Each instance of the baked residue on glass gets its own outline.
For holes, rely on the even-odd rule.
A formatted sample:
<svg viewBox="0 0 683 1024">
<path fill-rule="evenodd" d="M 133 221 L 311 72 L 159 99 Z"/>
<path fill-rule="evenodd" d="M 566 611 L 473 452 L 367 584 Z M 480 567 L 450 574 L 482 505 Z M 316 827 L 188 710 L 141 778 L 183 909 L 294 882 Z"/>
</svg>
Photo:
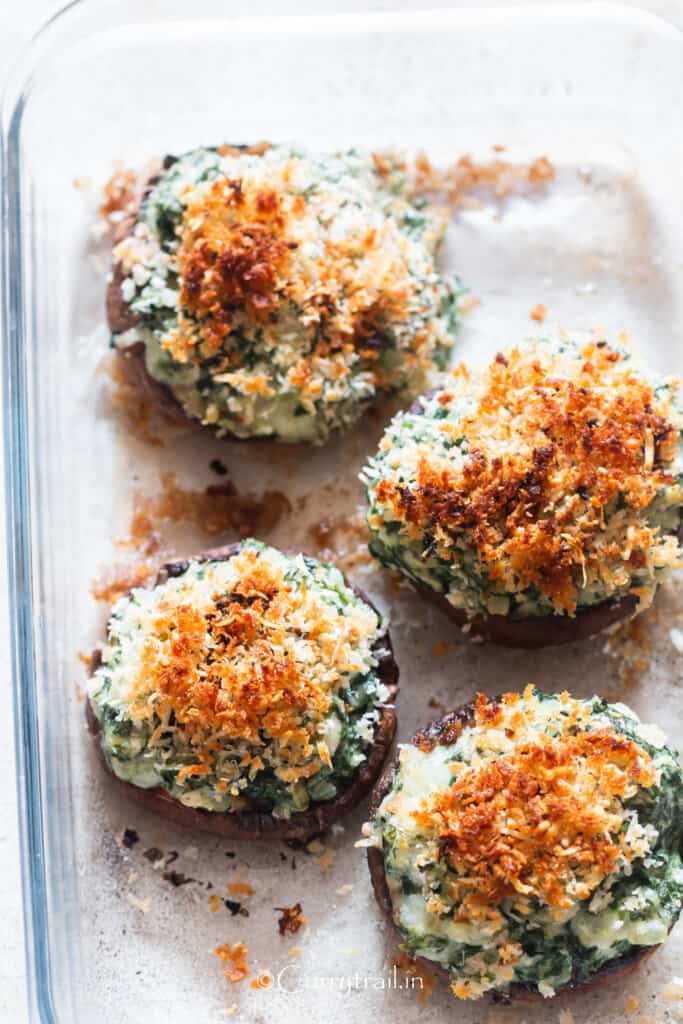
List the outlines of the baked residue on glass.
<svg viewBox="0 0 683 1024">
<path fill-rule="evenodd" d="M 190 523 L 208 538 L 230 533 L 242 538 L 250 536 L 261 537 L 270 533 L 291 510 L 289 499 L 279 490 L 266 490 L 260 495 L 240 492 L 230 477 L 224 477 L 220 483 L 209 485 L 200 491 L 179 485 L 175 472 L 161 473 L 161 492 L 154 495 L 134 494 L 132 515 L 128 536 L 116 544 L 123 557 L 101 571 L 91 585 L 91 593 L 96 599 L 111 604 L 134 587 L 143 586 L 156 575 L 163 564 L 178 555 L 163 532 L 164 524 Z"/>
</svg>

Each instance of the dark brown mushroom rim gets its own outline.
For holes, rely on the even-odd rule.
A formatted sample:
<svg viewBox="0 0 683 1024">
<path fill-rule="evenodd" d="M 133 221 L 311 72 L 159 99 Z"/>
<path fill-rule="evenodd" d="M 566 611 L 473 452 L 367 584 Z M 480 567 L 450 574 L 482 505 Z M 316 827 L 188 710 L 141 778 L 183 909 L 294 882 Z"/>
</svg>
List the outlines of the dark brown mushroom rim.
<svg viewBox="0 0 683 1024">
<path fill-rule="evenodd" d="M 517 619 L 501 615 L 478 615 L 470 619 L 465 612 L 452 606 L 444 594 L 439 593 L 426 584 L 411 578 L 412 585 L 419 594 L 442 611 L 460 627 L 467 626 L 469 635 L 479 637 L 493 643 L 515 648 L 530 649 L 561 645 L 583 640 L 598 633 L 619 622 L 629 618 L 636 612 L 638 601 L 636 595 L 626 595 L 617 600 L 608 599 L 590 607 L 578 609 L 575 616 L 552 614 L 533 616 Z M 424 409 L 421 398 L 411 406 L 410 411 L 413 415 L 424 415 Z M 680 542 L 683 546 L 683 509 L 681 509 L 677 534 Z M 428 398 L 436 392 L 432 391 L 422 397 Z"/>
<path fill-rule="evenodd" d="M 468 727 L 474 719 L 475 705 L 472 701 L 431 723 L 424 729 L 415 734 L 409 742 L 422 748 L 433 749 L 437 744 L 450 745 L 456 741 L 462 729 Z M 625 954 L 604 966 L 588 980 L 570 982 L 558 989 L 558 993 L 586 991 L 625 977 L 651 956 L 660 947 L 651 946 Z M 402 939 L 402 934 L 394 919 L 393 909 L 385 872 L 383 851 L 374 846 L 367 849 L 367 859 L 374 893 L 382 913 L 394 932 Z M 507 990 L 494 990 L 489 995 L 489 999 L 495 1003 L 522 1002 L 535 1002 L 545 999 L 532 984 L 512 983 Z M 373 790 L 370 811 L 371 820 L 375 818 L 380 805 L 390 789 L 398 766 L 398 758 L 394 758 L 387 767 Z M 437 963 L 424 957 L 416 957 L 414 961 L 427 971 L 431 972 L 449 982 L 449 971 Z M 500 697 L 490 698 L 492 705 L 499 703 Z"/>
<path fill-rule="evenodd" d="M 118 789 L 146 808 L 179 825 L 231 839 L 262 840 L 292 840 L 306 842 L 322 833 L 359 803 L 370 791 L 379 774 L 396 731 L 396 717 L 393 707 L 380 708 L 380 716 L 366 760 L 361 764 L 349 784 L 332 799 L 313 804 L 308 810 L 294 813 L 287 819 L 276 818 L 270 813 L 250 809 L 234 812 L 215 812 L 187 807 L 162 788 L 145 789 L 120 779 L 111 771 L 100 742 L 100 726 L 88 700 L 86 706 L 86 719 L 100 758 Z M 394 657 L 390 638 L 387 632 L 373 646 L 378 660 L 376 672 L 380 680 L 389 690 L 389 701 L 392 705 L 398 691 L 398 667 Z M 162 568 L 155 581 L 155 585 L 184 573 L 191 562 L 228 560 L 240 550 L 240 543 L 204 551 L 190 560 L 168 563 Z M 101 665 L 101 653 L 98 648 L 91 657 L 90 675 Z M 347 585 L 367 604 L 376 610 L 362 591 L 346 580 Z"/>
</svg>

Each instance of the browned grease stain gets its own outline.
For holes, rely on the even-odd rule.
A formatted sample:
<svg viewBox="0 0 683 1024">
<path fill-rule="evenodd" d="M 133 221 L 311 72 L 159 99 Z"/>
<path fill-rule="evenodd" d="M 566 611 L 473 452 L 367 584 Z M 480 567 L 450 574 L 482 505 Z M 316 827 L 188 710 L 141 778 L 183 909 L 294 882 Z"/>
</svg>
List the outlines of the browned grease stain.
<svg viewBox="0 0 683 1024">
<path fill-rule="evenodd" d="M 135 587 L 143 586 L 158 573 L 160 568 L 174 553 L 161 528 L 164 523 L 191 523 L 208 536 L 232 532 L 242 538 L 270 533 L 291 510 L 289 499 L 279 490 L 266 490 L 260 495 L 241 492 L 229 478 L 198 491 L 179 486 L 175 472 L 161 473 L 161 492 L 155 495 L 135 495 L 128 537 L 117 542 L 118 549 L 128 549 L 131 556 L 103 570 L 90 586 L 94 598 L 111 604 Z"/>
<path fill-rule="evenodd" d="M 620 693 L 635 686 L 647 672 L 654 652 L 653 643 L 653 630 L 657 622 L 658 614 L 657 607 L 653 605 L 638 616 L 623 623 L 607 637 L 606 650 L 619 661 L 617 670 L 619 685 L 618 689 L 604 695 L 609 700 L 619 699 Z"/>
<path fill-rule="evenodd" d="M 312 554 L 324 561 L 333 561 L 344 571 L 348 573 L 359 566 L 370 564 L 372 559 L 367 546 L 369 535 L 363 508 L 357 508 L 347 515 L 324 516 L 308 528 L 309 546 Z"/>
<path fill-rule="evenodd" d="M 110 393 L 111 406 L 126 434 L 148 445 L 159 446 L 164 443 L 159 434 L 162 423 L 167 422 L 159 405 L 150 401 L 140 389 L 134 387 L 127 378 L 119 358 L 114 357 L 110 361 L 108 368 L 113 386 Z"/>
<path fill-rule="evenodd" d="M 103 601 L 112 606 L 122 596 L 137 587 L 143 586 L 158 571 L 154 565 L 145 562 L 131 565 L 122 564 L 118 563 L 104 569 L 91 583 L 90 592 L 97 601 Z"/>
<path fill-rule="evenodd" d="M 414 987 L 419 992 L 418 1001 L 421 1006 L 425 1004 L 432 992 L 435 982 L 435 974 L 423 963 L 419 963 L 408 956 L 404 951 L 397 957 L 389 960 L 389 967 L 395 967 L 406 977 L 414 980 Z"/>
<path fill-rule="evenodd" d="M 138 545 L 146 543 L 146 539 L 153 537 L 159 522 L 186 522 L 197 526 L 203 532 L 211 536 L 235 530 L 241 537 L 270 532 L 276 527 L 283 517 L 291 512 L 291 505 L 288 498 L 279 490 L 266 490 L 260 495 L 241 492 L 229 478 L 200 490 L 187 489 L 179 485 L 175 472 L 161 473 L 162 492 L 153 496 L 136 496 L 131 527 L 131 539 Z"/>
</svg>

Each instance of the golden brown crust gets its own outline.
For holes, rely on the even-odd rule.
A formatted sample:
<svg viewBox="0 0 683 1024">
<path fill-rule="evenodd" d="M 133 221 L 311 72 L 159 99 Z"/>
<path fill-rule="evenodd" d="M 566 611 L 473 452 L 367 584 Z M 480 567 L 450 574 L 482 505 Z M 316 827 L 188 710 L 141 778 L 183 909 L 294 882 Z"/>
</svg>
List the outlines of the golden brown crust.
<svg viewBox="0 0 683 1024">
<path fill-rule="evenodd" d="M 311 806 L 307 811 L 297 812 L 288 819 L 277 819 L 269 813 L 253 810 L 234 812 L 215 812 L 187 807 L 162 788 L 144 789 L 116 777 L 107 763 L 100 741 L 100 727 L 88 700 L 86 706 L 87 723 L 101 761 L 119 789 L 144 807 L 182 826 L 232 839 L 263 840 L 276 839 L 306 842 L 323 833 L 364 798 L 370 791 L 380 771 L 396 730 L 396 717 L 393 707 L 383 708 L 367 758 L 359 768 L 349 785 L 334 798 Z M 393 702 L 398 690 L 398 667 L 394 658 L 390 637 L 387 632 L 375 645 L 379 660 L 377 674 L 389 691 L 389 701 Z M 239 551 L 239 543 L 203 551 L 191 559 L 208 561 L 227 560 Z M 161 569 L 155 582 L 159 583 L 184 572 L 190 560 L 168 563 Z M 91 657 L 90 671 L 92 675 L 102 661 L 99 649 Z M 348 586 L 367 604 L 374 607 L 361 590 L 346 580 Z"/>
<path fill-rule="evenodd" d="M 471 702 L 461 706 L 443 717 L 434 721 L 414 735 L 409 742 L 417 746 L 432 746 L 438 743 L 452 743 L 455 736 L 474 719 L 476 704 Z M 589 980 L 581 982 L 572 982 L 562 987 L 561 992 L 583 992 L 620 979 L 631 973 L 660 947 L 652 945 L 627 954 L 606 965 Z M 381 910 L 391 929 L 402 939 L 402 935 L 394 920 L 392 904 L 385 873 L 383 852 L 374 846 L 367 850 L 367 859 L 374 895 Z M 491 999 L 495 1002 L 508 1002 L 513 1001 L 527 1003 L 537 1002 L 545 998 L 537 991 L 522 984 L 512 984 L 507 992 L 491 992 Z M 370 818 L 374 818 L 382 801 L 387 794 L 398 766 L 398 759 L 394 758 L 385 769 L 374 787 L 370 807 Z M 432 972 L 449 982 L 448 970 L 435 962 L 423 957 L 416 957 L 415 961 L 427 971 Z M 490 704 L 496 704 L 500 698 L 492 698 Z"/>
<path fill-rule="evenodd" d="M 516 620 L 500 615 L 479 615 L 470 619 L 464 611 L 453 607 L 445 596 L 423 583 L 411 579 L 412 585 L 423 597 L 442 611 L 460 627 L 469 625 L 468 633 L 496 644 L 523 649 L 539 649 L 544 647 L 568 644 L 586 639 L 635 614 L 639 600 L 633 595 L 627 595 L 617 600 L 609 599 L 587 608 L 578 609 L 574 616 L 552 614 L 537 616 L 530 616 Z M 420 415 L 424 413 L 423 399 L 419 399 L 409 408 L 412 415 Z M 678 535 L 683 545 L 683 510 Z M 435 394 L 435 389 L 423 397 L 428 398 Z"/>
<path fill-rule="evenodd" d="M 200 322 L 205 343 L 217 347 L 229 331 L 233 308 L 245 307 L 255 319 L 267 319 L 272 299 L 271 288 L 276 270 L 289 258 L 298 243 L 277 237 L 282 231 L 278 194 L 263 188 L 250 201 L 255 208 L 246 228 L 235 227 L 229 244 L 212 238 L 193 238 L 193 244 L 180 247 L 182 306 L 193 313 Z M 310 447 L 310 442 L 280 439 L 277 435 L 241 436 L 225 428 L 206 423 L 185 409 L 170 387 L 154 379 L 147 370 L 144 343 L 140 342 L 117 350 L 121 371 L 132 392 L 147 406 L 157 409 L 169 423 L 199 425 L 226 440 L 264 444 L 275 443 L 293 449 Z M 379 326 L 391 307 L 403 301 L 401 291 L 398 299 L 387 290 L 369 307 L 364 300 L 353 314 L 353 330 L 348 337 L 345 329 L 340 335 L 344 344 L 356 348 L 362 357 L 374 365 L 379 358 L 381 343 Z M 107 321 L 112 334 L 120 334 L 135 327 L 141 321 L 121 295 L 121 285 L 126 275 L 120 263 L 115 261 L 112 265 L 106 296 Z M 137 203 L 128 203 L 126 215 L 117 228 L 113 243 L 117 244 L 133 232 L 143 202 L 163 175 L 157 173 L 148 180 Z M 216 148 L 221 155 L 263 154 L 272 144 L 264 142 L 254 145 L 226 145 Z M 292 380 L 303 387 L 310 376 L 310 365 L 303 359 Z M 388 392 L 379 370 L 373 399 L 380 401 Z M 317 347 L 320 355 L 333 356 L 339 342 L 337 338 L 329 351 L 320 340 Z M 232 189 L 238 206 L 247 202 L 239 184 L 235 182 Z M 168 155 L 163 162 L 164 171 L 172 166 L 176 158 Z M 314 306 L 320 303 L 321 296 L 307 296 Z M 182 332 L 177 332 L 179 349 L 183 350 Z M 224 203 L 224 188 L 215 189 Z M 330 252 L 330 268 L 338 265 Z M 278 225 L 277 232 L 268 226 L 271 222 Z"/>
</svg>

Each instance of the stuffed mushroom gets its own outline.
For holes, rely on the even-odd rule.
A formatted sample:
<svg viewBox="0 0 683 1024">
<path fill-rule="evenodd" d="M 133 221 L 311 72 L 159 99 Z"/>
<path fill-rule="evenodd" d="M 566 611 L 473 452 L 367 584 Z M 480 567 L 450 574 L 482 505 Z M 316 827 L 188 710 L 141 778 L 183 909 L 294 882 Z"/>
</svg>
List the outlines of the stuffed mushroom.
<svg viewBox="0 0 683 1024">
<path fill-rule="evenodd" d="M 439 605 L 467 631 L 513 646 L 537 647 L 580 639 L 649 606 L 659 583 L 680 563 L 679 533 L 683 503 L 683 417 L 677 405 L 677 379 L 652 379 L 637 367 L 627 352 L 600 341 L 564 341 L 530 340 L 498 355 L 480 375 L 459 367 L 443 390 L 428 394 L 390 423 L 377 454 L 364 473 L 369 503 L 370 550 L 382 564 L 404 573 L 421 593 Z"/>
<path fill-rule="evenodd" d="M 106 767 L 130 796 L 178 823 L 229 837 L 307 839 L 320 833 L 367 793 L 379 772 L 395 730 L 393 704 L 398 674 L 385 624 L 371 604 L 347 582 L 338 568 L 301 555 L 291 556 L 265 544 L 250 540 L 165 567 L 153 587 L 134 589 L 115 604 L 108 624 L 107 641 L 94 659 L 87 704 L 89 724 Z"/>
<path fill-rule="evenodd" d="M 137 211 L 120 225 L 107 301 L 111 336 L 128 377 L 171 412 L 200 422 L 224 437 L 271 439 L 284 442 L 323 442 L 333 430 L 349 427 L 380 394 L 424 388 L 429 369 L 446 365 L 457 317 L 458 280 L 438 273 L 435 259 L 447 220 L 415 194 L 400 160 L 354 150 L 320 155 L 284 145 L 194 150 L 177 159 L 168 157 L 163 173 L 151 180 Z"/>
<path fill-rule="evenodd" d="M 498 1000 L 544 996 L 602 981 L 632 969 L 664 941 L 678 918 L 683 904 L 683 776 L 676 756 L 657 727 L 644 724 L 624 705 L 540 693 L 529 685 L 523 694 L 509 693 L 491 700 L 480 694 L 474 702 L 432 724 L 404 747 L 375 790 L 371 821 L 364 829 L 376 898 L 399 934 L 404 952 L 446 976 L 455 997 L 473 1000 L 489 992 Z"/>
</svg>

